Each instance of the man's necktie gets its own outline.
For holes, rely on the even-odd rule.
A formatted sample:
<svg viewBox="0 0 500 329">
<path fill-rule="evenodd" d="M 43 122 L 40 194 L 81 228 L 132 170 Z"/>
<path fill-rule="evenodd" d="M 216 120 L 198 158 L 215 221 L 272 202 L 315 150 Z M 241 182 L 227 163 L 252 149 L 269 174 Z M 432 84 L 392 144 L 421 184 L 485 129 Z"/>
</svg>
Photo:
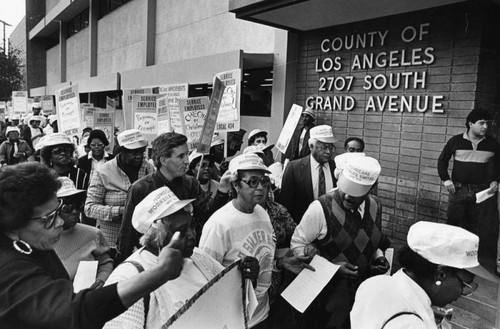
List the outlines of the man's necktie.
<svg viewBox="0 0 500 329">
<path fill-rule="evenodd" d="M 326 186 L 324 170 L 323 169 L 324 165 L 322 164 L 320 164 L 318 168 L 318 197 L 326 193 Z"/>
</svg>

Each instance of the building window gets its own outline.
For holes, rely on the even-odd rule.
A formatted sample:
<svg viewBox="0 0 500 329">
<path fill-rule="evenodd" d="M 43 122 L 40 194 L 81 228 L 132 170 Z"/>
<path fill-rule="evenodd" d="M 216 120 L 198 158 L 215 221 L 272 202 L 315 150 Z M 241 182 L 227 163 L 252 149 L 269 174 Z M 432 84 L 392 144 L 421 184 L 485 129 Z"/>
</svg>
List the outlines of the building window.
<svg viewBox="0 0 500 329">
<path fill-rule="evenodd" d="M 99 3 L 99 16 L 98 14 L 99 19 L 118 8 L 131 0 L 100 0 Z"/>
<path fill-rule="evenodd" d="M 89 23 L 89 9 L 87 8 L 79 14 L 77 15 L 69 21 L 68 22 L 68 38 L 84 29 L 84 28 L 88 27 Z"/>
<path fill-rule="evenodd" d="M 240 104 L 241 111 L 240 112 L 241 115 L 252 116 L 271 117 L 271 111 L 272 90 L 273 78 L 273 74 L 272 67 L 263 67 L 265 68 L 245 69 L 243 71 L 243 81 L 242 94 Z"/>
</svg>

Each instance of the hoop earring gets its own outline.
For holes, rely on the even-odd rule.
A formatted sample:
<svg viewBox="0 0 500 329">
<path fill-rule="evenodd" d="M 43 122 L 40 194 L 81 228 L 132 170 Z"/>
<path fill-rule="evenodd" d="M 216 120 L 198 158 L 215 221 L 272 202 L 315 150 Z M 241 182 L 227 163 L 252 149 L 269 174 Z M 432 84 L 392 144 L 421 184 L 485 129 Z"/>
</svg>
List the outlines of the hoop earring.
<svg viewBox="0 0 500 329">
<path fill-rule="evenodd" d="M 439 286 L 443 283 L 439 280 L 435 282 L 436 287 L 437 286 Z"/>
<path fill-rule="evenodd" d="M 13 245 L 16 250 L 21 253 L 26 254 L 28 255 L 32 253 L 32 249 L 30 245 L 26 242 L 22 240 L 15 240 L 14 242 L 13 240 Z"/>
</svg>

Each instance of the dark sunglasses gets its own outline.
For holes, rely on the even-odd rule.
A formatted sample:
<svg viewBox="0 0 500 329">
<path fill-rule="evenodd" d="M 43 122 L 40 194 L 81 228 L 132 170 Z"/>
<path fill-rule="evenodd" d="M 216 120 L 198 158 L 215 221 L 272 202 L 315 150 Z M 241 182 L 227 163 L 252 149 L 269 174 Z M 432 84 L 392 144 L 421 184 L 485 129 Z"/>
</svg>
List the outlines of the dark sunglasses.
<svg viewBox="0 0 500 329">
<path fill-rule="evenodd" d="M 53 149 L 52 150 L 52 154 L 55 155 L 59 155 L 63 153 L 71 154 L 73 151 L 74 150 L 70 147 L 57 147 Z"/>
<path fill-rule="evenodd" d="M 77 199 L 64 199 L 60 200 L 63 202 L 61 209 L 61 212 L 67 214 L 72 213 L 74 209 L 75 210 L 81 211 L 83 208 L 85 204 L 85 199 L 83 198 L 79 198 Z"/>
<path fill-rule="evenodd" d="M 271 181 L 269 177 L 267 176 L 262 176 L 261 178 L 255 177 L 250 177 L 249 179 L 245 180 L 241 179 L 242 182 L 246 183 L 249 187 L 254 188 L 256 188 L 260 182 L 263 187 L 268 187 L 271 183 Z"/>
<path fill-rule="evenodd" d="M 59 203 L 56 209 L 44 216 L 40 217 L 34 217 L 29 219 L 32 220 L 41 220 L 44 225 L 44 229 L 49 229 L 53 227 L 56 220 L 61 210 L 63 205 L 63 201 L 62 200 L 58 200 Z"/>
</svg>

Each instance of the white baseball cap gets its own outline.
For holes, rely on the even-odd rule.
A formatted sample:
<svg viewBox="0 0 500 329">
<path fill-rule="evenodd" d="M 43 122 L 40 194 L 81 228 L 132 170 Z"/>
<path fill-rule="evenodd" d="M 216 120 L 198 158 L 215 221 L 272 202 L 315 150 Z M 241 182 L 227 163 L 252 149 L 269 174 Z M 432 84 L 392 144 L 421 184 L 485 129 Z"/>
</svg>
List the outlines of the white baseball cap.
<svg viewBox="0 0 500 329">
<path fill-rule="evenodd" d="M 155 190 L 148 195 L 135 207 L 132 218 L 132 225 L 138 232 L 143 234 L 146 233 L 150 226 L 157 220 L 172 214 L 183 208 L 196 199 L 180 200 L 178 198 L 168 187 L 165 186 Z"/>
<path fill-rule="evenodd" d="M 211 147 L 219 145 L 224 144 L 224 139 L 220 139 L 218 136 L 214 136 L 211 142 L 210 148 Z"/>
<path fill-rule="evenodd" d="M 48 135 L 46 135 L 43 141 L 43 147 L 47 146 L 51 146 L 63 144 L 73 144 L 69 136 L 62 132 L 57 132 L 59 133 L 55 133 Z M 41 143 L 41 142 L 42 141 L 38 142 Z"/>
<path fill-rule="evenodd" d="M 425 221 L 421 221 L 412 225 L 408 231 L 407 240 L 409 247 L 415 252 L 430 262 L 438 265 L 442 265 L 466 270 L 489 281 L 498 282 L 497 278 L 482 266 L 478 262 L 479 237 L 476 235 L 460 227 Z"/>
<path fill-rule="evenodd" d="M 45 119 L 38 115 L 35 115 L 31 116 L 28 120 L 28 122 L 35 121 L 41 121 L 39 122 L 45 121 Z"/>
<path fill-rule="evenodd" d="M 265 172 L 270 174 L 270 172 L 264 164 L 262 159 L 257 155 L 253 153 L 248 153 L 237 156 L 230 161 L 229 166 L 229 171 L 233 173 L 239 170 L 260 170 Z"/>
<path fill-rule="evenodd" d="M 258 154 L 264 154 L 263 149 L 255 145 L 250 145 L 243 150 L 243 154 L 251 153 Z"/>
<path fill-rule="evenodd" d="M 57 192 L 57 197 L 60 198 L 69 196 L 85 192 L 85 190 L 79 189 L 76 188 L 74 182 L 69 178 L 65 176 L 61 176 L 57 179 L 61 182 L 61 186 L 60 188 Z"/>
<path fill-rule="evenodd" d="M 381 167 L 378 161 L 372 157 L 364 156 L 352 156 L 346 163 L 338 179 L 337 185 L 342 192 L 354 197 L 359 197 L 368 193 L 372 186 L 376 183 L 381 171 Z"/>
<path fill-rule="evenodd" d="M 335 156 L 334 160 L 335 162 L 335 170 L 334 175 L 337 180 L 338 180 L 340 174 L 344 168 L 348 160 L 349 160 L 354 157 L 365 156 L 366 156 L 365 153 L 359 152 L 347 152 L 342 154 Z"/>
<path fill-rule="evenodd" d="M 310 129 L 310 138 L 313 138 L 321 142 L 326 143 L 333 143 L 337 142 L 337 141 L 334 136 L 333 131 L 331 126 L 325 125 L 320 125 L 314 127 Z"/>
<path fill-rule="evenodd" d="M 119 145 L 127 149 L 132 150 L 141 148 L 147 146 L 147 142 L 140 131 L 136 129 L 129 129 L 131 130 L 126 130 L 117 135 L 117 140 Z"/>
<path fill-rule="evenodd" d="M 309 116 L 313 118 L 314 120 L 315 118 L 315 114 L 312 108 L 306 108 L 302 113 L 303 116 L 304 114 Z"/>
<path fill-rule="evenodd" d="M 197 149 L 194 149 L 188 157 L 189 163 L 191 165 L 193 161 L 204 156 L 204 158 L 207 158 L 212 159 L 212 158 L 211 154 L 206 154 L 208 153 L 203 154 L 197 151 Z"/>
<path fill-rule="evenodd" d="M 6 131 L 6 135 L 7 135 L 11 132 L 15 132 L 20 133 L 20 129 L 16 126 L 7 126 Z"/>
<path fill-rule="evenodd" d="M 253 130 L 249 133 L 248 138 L 249 139 L 258 134 L 263 133 L 267 136 L 267 132 L 260 129 L 255 129 Z"/>
</svg>

